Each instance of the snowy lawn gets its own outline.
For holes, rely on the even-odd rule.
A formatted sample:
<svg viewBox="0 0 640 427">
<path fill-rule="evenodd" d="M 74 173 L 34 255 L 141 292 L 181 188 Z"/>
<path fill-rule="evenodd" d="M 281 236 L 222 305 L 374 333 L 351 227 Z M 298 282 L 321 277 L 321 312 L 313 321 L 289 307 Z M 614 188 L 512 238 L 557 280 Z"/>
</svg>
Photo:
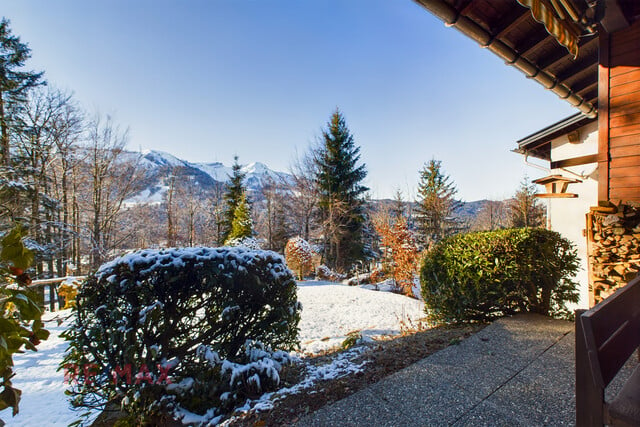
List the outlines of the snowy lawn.
<svg viewBox="0 0 640 427">
<path fill-rule="evenodd" d="M 364 337 L 375 338 L 384 335 L 400 334 L 400 321 L 409 319 L 414 322 L 425 317 L 423 302 L 418 300 L 387 292 L 379 292 L 358 287 L 319 281 L 299 282 L 298 298 L 303 307 L 300 324 L 300 340 L 303 353 L 316 353 L 341 345 L 349 332 L 359 330 Z"/>
<path fill-rule="evenodd" d="M 409 319 L 414 322 L 424 317 L 424 305 L 421 301 L 390 293 L 326 282 L 309 281 L 299 282 L 298 299 L 303 305 L 300 327 L 301 350 L 303 354 L 316 353 L 341 345 L 349 332 L 359 330 L 364 337 L 372 338 L 400 333 L 401 322 Z M 50 338 L 39 345 L 37 353 L 29 352 L 16 356 L 14 386 L 23 391 L 19 414 L 13 418 L 8 410 L 2 411 L 0 417 L 10 426 L 65 426 L 78 419 L 81 412 L 71 410 L 65 392 L 63 372 L 55 372 L 67 347 L 64 340 L 58 336 L 65 328 L 65 324 L 58 325 L 58 320 L 70 316 L 69 310 L 44 315 L 47 329 L 51 332 Z M 345 355 L 338 357 L 329 365 L 321 369 L 313 368 L 300 386 L 290 392 L 308 387 L 318 378 L 329 378 L 355 371 L 361 367 L 350 365 Z M 272 395 L 263 397 L 258 404 L 267 410 Z"/>
<path fill-rule="evenodd" d="M 58 336 L 68 327 L 68 321 L 58 325 L 58 319 L 67 319 L 71 314 L 70 309 L 52 313 L 48 312 L 43 315 L 45 326 L 50 332 L 49 339 L 40 343 L 37 352 L 28 351 L 23 354 L 19 354 L 14 357 L 15 369 L 14 386 L 22 391 L 22 396 L 19 406 L 19 414 L 12 418 L 9 410 L 0 411 L 0 417 L 9 426 L 65 426 L 78 419 L 81 414 L 87 410 L 75 411 L 70 408 L 68 398 L 65 394 L 64 373 L 56 371 L 62 359 L 67 348 L 67 342 Z"/>
</svg>

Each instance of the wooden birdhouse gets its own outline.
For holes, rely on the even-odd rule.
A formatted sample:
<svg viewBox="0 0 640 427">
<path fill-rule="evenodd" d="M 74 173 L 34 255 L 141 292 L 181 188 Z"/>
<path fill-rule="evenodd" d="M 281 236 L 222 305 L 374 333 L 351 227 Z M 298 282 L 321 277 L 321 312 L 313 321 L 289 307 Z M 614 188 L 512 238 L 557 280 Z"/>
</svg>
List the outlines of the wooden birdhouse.
<svg viewBox="0 0 640 427">
<path fill-rule="evenodd" d="M 568 184 L 583 182 L 577 179 L 568 178 L 561 175 L 551 175 L 549 176 L 533 180 L 533 183 L 544 185 L 546 189 L 546 193 L 535 194 L 535 197 L 542 198 L 575 198 L 579 195 L 572 193 L 567 193 Z"/>
</svg>

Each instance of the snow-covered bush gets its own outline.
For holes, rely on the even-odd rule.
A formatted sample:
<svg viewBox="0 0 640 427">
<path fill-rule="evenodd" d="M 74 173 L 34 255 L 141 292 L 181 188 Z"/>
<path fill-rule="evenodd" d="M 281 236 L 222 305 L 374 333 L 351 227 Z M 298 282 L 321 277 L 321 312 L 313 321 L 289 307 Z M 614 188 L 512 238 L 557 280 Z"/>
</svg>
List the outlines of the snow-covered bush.
<svg viewBox="0 0 640 427">
<path fill-rule="evenodd" d="M 351 286 L 363 285 L 367 284 L 372 283 L 371 279 L 372 273 L 359 273 L 361 274 L 357 274 L 352 277 L 343 280 L 342 283 Z"/>
<path fill-rule="evenodd" d="M 300 237 L 295 237 L 290 239 L 289 239 L 285 247 L 285 256 L 288 266 L 297 273 L 299 280 L 302 280 L 306 272 L 310 270 L 312 266 L 312 260 L 314 253 L 308 242 Z"/>
<path fill-rule="evenodd" d="M 277 383 L 277 372 L 283 359 L 270 349 L 290 350 L 297 346 L 298 323 L 300 318 L 295 283 L 281 256 L 273 252 L 224 247 L 157 250 L 144 250 L 126 255 L 102 266 L 80 289 L 77 299 L 77 321 L 65 333 L 72 349 L 62 363 L 66 371 L 71 373 L 71 391 L 77 405 L 90 406 L 106 401 L 120 401 L 124 409 L 140 418 L 191 413 L 215 418 L 238 402 Z M 258 363 L 243 371 L 239 365 Z M 245 378 L 237 372 L 251 373 Z"/>
<path fill-rule="evenodd" d="M 253 237 L 244 237 L 242 238 L 230 238 L 225 244 L 226 246 L 237 247 L 243 247 L 249 249 L 256 250 L 260 250 L 262 249 L 261 245 L 261 241 Z"/>
<path fill-rule="evenodd" d="M 228 384 L 230 392 L 221 399 L 231 402 L 246 399 L 246 397 L 257 398 L 266 391 L 278 387 L 280 380 L 280 372 L 283 366 L 292 362 L 293 360 L 289 353 L 282 351 L 272 351 L 259 342 L 247 340 L 240 355 L 235 362 L 220 359 L 208 346 L 201 346 L 198 350 L 202 357 L 206 359 L 212 367 L 219 367 L 223 384 Z"/>
<path fill-rule="evenodd" d="M 321 263 L 316 269 L 316 278 L 319 280 L 326 280 L 334 282 L 339 282 L 345 279 L 346 275 L 335 272 L 325 265 Z"/>
</svg>

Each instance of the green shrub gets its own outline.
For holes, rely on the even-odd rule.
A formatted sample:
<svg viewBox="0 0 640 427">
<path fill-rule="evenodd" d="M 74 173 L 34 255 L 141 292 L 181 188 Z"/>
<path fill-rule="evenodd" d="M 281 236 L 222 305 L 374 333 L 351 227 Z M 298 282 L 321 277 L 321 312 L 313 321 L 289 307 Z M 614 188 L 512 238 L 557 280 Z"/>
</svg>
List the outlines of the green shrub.
<svg viewBox="0 0 640 427">
<path fill-rule="evenodd" d="M 424 258 L 421 268 L 422 293 L 429 315 L 434 321 L 459 322 L 490 319 L 502 315 L 525 311 L 557 316 L 569 315 L 565 303 L 578 301 L 577 283 L 571 279 L 579 269 L 577 251 L 572 243 L 552 230 L 523 228 L 457 235 L 444 240 L 434 247 Z"/>
<path fill-rule="evenodd" d="M 65 333 L 70 342 L 71 351 L 63 362 L 76 405 L 89 407 L 111 401 L 121 402 L 123 409 L 142 420 L 159 416 L 184 417 L 203 417 L 201 421 L 215 420 L 238 403 L 274 387 L 279 381 L 278 374 L 282 364 L 287 362 L 288 353 L 272 350 L 296 348 L 300 305 L 297 301 L 295 281 L 280 255 L 273 252 L 226 247 L 155 250 L 143 250 L 122 257 L 104 265 L 94 274 L 88 277 L 77 296 L 77 320 Z"/>
</svg>

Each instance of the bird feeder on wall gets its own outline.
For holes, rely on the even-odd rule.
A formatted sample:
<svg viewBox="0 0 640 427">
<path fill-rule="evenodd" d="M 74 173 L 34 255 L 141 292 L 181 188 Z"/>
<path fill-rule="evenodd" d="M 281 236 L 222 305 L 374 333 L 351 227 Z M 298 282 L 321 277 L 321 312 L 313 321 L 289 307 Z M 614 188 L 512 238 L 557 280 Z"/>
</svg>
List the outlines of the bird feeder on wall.
<svg viewBox="0 0 640 427">
<path fill-rule="evenodd" d="M 534 180 L 532 182 L 540 185 L 544 185 L 546 189 L 546 193 L 535 194 L 534 196 L 540 198 L 575 198 L 579 195 L 572 193 L 566 193 L 569 184 L 578 183 L 583 182 L 577 179 L 568 178 L 561 175 L 552 175 Z"/>
</svg>

